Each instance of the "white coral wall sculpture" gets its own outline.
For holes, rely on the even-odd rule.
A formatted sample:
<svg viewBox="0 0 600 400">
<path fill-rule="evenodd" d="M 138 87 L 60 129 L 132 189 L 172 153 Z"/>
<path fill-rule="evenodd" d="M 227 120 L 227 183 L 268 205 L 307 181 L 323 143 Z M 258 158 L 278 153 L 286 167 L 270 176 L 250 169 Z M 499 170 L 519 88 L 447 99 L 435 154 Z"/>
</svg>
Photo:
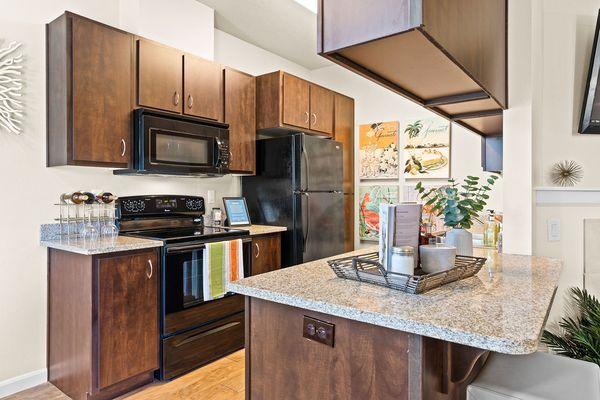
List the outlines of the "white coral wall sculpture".
<svg viewBox="0 0 600 400">
<path fill-rule="evenodd" d="M 8 46 L 0 49 L 0 129 L 3 128 L 15 134 L 20 134 L 22 130 L 23 109 L 22 94 L 23 82 L 21 78 L 23 57 L 22 53 L 16 54 L 17 50 L 21 47 L 21 43 L 11 42 Z"/>
</svg>

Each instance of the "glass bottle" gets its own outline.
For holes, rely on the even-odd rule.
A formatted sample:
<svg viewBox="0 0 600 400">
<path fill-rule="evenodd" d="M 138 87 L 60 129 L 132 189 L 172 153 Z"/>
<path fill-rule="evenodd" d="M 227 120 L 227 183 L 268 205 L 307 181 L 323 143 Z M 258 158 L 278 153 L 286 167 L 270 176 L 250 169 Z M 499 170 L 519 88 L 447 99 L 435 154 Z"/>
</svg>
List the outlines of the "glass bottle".
<svg viewBox="0 0 600 400">
<path fill-rule="evenodd" d="M 498 244 L 498 240 L 499 226 L 497 220 L 496 222 L 495 214 L 493 210 L 489 210 L 486 220 L 484 224 L 484 233 L 483 231 L 484 239 L 484 247 L 496 248 Z"/>
</svg>

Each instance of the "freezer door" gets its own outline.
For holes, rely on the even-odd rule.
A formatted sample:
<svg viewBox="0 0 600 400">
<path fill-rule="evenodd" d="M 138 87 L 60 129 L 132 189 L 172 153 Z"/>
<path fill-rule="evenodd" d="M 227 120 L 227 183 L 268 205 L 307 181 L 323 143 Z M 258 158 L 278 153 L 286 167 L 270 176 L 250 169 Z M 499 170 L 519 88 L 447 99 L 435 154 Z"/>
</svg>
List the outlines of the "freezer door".
<svg viewBox="0 0 600 400">
<path fill-rule="evenodd" d="M 303 134 L 295 135 L 296 149 L 296 155 L 299 177 L 296 181 L 300 185 L 295 189 L 307 192 L 314 191 L 343 191 L 343 172 L 342 143 L 335 141 Z"/>
<path fill-rule="evenodd" d="M 301 236 L 299 239 L 302 258 L 301 262 L 306 262 L 344 253 L 344 229 L 343 194 L 339 193 L 311 192 L 301 192 L 296 195 L 299 213 L 297 221 L 299 228 L 296 232 Z"/>
</svg>

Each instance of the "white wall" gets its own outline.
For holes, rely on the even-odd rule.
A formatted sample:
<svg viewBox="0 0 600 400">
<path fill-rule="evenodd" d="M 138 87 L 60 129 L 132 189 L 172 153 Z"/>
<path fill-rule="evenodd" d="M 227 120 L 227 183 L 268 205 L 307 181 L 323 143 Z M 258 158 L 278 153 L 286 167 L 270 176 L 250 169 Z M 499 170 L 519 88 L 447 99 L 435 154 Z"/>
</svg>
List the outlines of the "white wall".
<svg viewBox="0 0 600 400">
<path fill-rule="evenodd" d="M 337 65 L 327 67 L 312 71 L 310 78 L 316 82 L 354 98 L 355 102 L 355 169 L 358 169 L 358 139 L 359 125 L 382 121 L 399 121 L 401 127 L 409 120 L 434 116 L 435 114 L 396 94 Z M 467 175 L 486 176 L 491 175 L 484 172 L 481 166 L 481 138 L 472 132 L 454 123 L 451 134 L 451 176 L 460 180 Z M 500 178 L 492 191 L 486 208 L 503 211 L 503 185 L 504 179 Z M 377 183 L 398 185 L 400 190 L 399 197 L 402 201 L 405 181 L 401 173 L 398 180 L 376 181 Z M 358 210 L 358 186 L 363 185 L 377 184 L 373 181 L 360 181 L 356 173 L 355 209 Z M 355 231 L 358 235 L 358 215 L 355 215 Z M 447 182 L 444 180 L 427 180 L 432 184 Z M 357 247 L 362 245 L 357 235 L 354 240 Z M 402 134 L 399 148 L 405 147 Z M 407 185 L 413 185 L 417 182 L 409 181 Z M 405 160 L 400 160 L 400 166 L 404 165 Z"/>
<path fill-rule="evenodd" d="M 553 186 L 548 175 L 553 164 L 562 160 L 574 160 L 584 167 L 584 178 L 578 186 L 600 188 L 600 159 L 597 154 L 600 147 L 600 135 L 582 135 L 577 133 L 597 17 L 600 6 L 600 0 L 537 0 L 538 4 L 534 11 L 537 16 L 537 40 L 532 44 L 538 51 L 534 58 L 535 68 L 533 115 L 533 186 Z M 533 215 L 534 226 L 533 237 L 533 254 L 555 257 L 563 260 L 564 266 L 558 292 L 550 317 L 553 321 L 564 315 L 566 289 L 573 286 L 583 287 L 584 248 L 583 243 L 583 220 L 589 218 L 600 218 L 600 205 L 535 205 Z M 561 223 L 561 241 L 548 242 L 547 223 L 548 219 L 558 219 Z M 599 288 L 600 278 L 597 274 L 585 280 L 591 288 Z M 600 296 L 597 290 L 594 295 Z"/>
</svg>

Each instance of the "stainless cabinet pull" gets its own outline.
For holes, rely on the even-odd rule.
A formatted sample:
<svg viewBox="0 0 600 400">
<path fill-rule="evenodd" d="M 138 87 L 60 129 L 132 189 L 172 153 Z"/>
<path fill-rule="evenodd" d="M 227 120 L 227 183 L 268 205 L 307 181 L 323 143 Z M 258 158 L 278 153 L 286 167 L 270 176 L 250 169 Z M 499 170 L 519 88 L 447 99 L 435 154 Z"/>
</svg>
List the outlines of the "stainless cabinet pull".
<svg viewBox="0 0 600 400">
<path fill-rule="evenodd" d="M 179 104 L 179 100 L 180 96 L 178 92 L 176 91 L 175 90 L 173 97 L 173 101 L 174 105 L 178 105 Z"/>
<path fill-rule="evenodd" d="M 192 95 L 190 93 L 188 96 L 188 108 L 191 109 L 193 105 L 194 100 Z"/>
<path fill-rule="evenodd" d="M 317 117 L 316 113 L 312 113 L 312 115 L 314 120 L 315 121 L 311 124 L 316 125 L 317 121 Z"/>
<path fill-rule="evenodd" d="M 310 119 L 310 115 L 308 111 L 305 111 L 306 117 L 305 123 L 308 124 Z"/>
<path fill-rule="evenodd" d="M 151 278 L 153 274 L 153 265 L 151 260 L 149 258 L 148 263 L 149 270 L 147 267 L 146 276 L 149 278 L 147 279 L 151 279 Z"/>
<path fill-rule="evenodd" d="M 121 157 L 124 157 L 126 152 L 126 141 L 123 139 L 121 139 Z"/>
<path fill-rule="evenodd" d="M 255 246 L 257 251 L 256 254 L 255 258 L 258 258 L 260 254 L 260 248 L 259 244 L 255 242 L 254 244 Z"/>
</svg>

